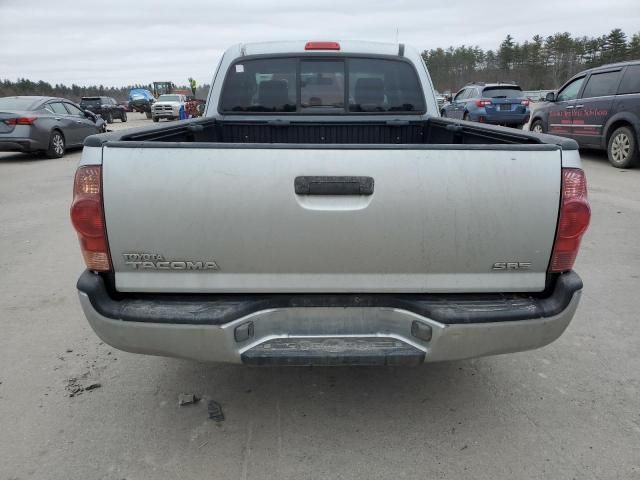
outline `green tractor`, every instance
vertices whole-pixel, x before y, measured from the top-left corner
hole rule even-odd
[[[176,88],[175,84],[171,82],[153,82],[153,94],[157,99],[160,95],[173,93]]]

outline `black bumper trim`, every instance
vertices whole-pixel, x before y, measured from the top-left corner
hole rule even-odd
[[[326,294],[116,294],[112,295],[106,285],[103,276],[85,270],[77,282],[77,289],[87,295],[94,309],[105,318],[125,321],[176,324],[222,325],[259,311],[276,308],[325,307],[386,307],[406,310],[444,324],[461,324],[512,321],[552,317],[566,309],[576,292],[582,289],[583,283],[579,276],[573,271],[558,276],[553,287],[547,295],[539,294]]]
[[[25,140],[19,140],[0,140],[0,152],[17,152],[28,153],[33,151],[36,144],[35,141]]]

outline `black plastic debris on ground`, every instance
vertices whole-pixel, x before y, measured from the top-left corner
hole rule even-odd
[[[208,405],[208,414],[209,418],[217,422],[221,422],[225,420],[221,405],[217,402],[213,400],[209,400]]]
[[[84,389],[78,382],[76,378],[72,378],[67,381],[66,389],[69,393],[69,397],[73,397],[80,394],[84,391]]]
[[[184,394],[179,394],[178,399],[178,405],[181,406],[192,405],[196,403],[200,400],[196,395],[192,394],[186,394],[182,393]]]
[[[93,382],[86,385],[82,385],[77,378],[73,377],[67,380],[66,390],[69,394],[68,397],[74,397],[80,395],[86,391],[91,391],[101,387],[101,383],[97,382]]]

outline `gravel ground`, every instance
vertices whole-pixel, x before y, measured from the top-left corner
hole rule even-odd
[[[583,152],[594,218],[576,267],[586,283],[583,298],[574,322],[559,340],[541,351],[413,368],[287,368],[259,369],[211,365],[122,353],[100,343],[83,317],[75,294],[75,282],[83,267],[77,243],[68,218],[73,173],[80,155],[77,151],[55,161],[26,155],[0,154],[0,309],[3,329],[0,344],[0,479],[202,479],[206,478],[369,479],[640,479],[640,339],[638,323],[640,280],[640,170],[621,171],[609,166],[603,153]],[[208,401],[215,400],[223,407],[224,422],[208,419]],[[152,122],[132,113],[130,122],[113,129]]]

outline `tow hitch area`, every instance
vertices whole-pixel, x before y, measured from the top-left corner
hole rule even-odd
[[[407,366],[418,365],[424,362],[425,352],[402,341],[394,338],[382,337],[355,338],[351,337],[287,337],[268,340],[242,353],[242,363],[255,366],[270,365],[309,366],[313,365],[320,366],[359,365],[365,366],[382,365],[400,365]]]

